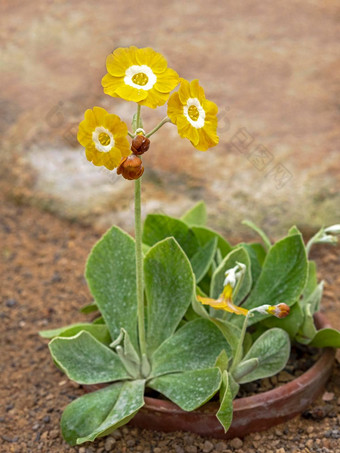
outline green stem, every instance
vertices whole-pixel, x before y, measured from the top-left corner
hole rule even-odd
[[[135,180],[135,238],[136,260],[136,275],[137,297],[137,306],[138,326],[140,349],[142,355],[146,353],[145,329],[144,316],[144,299],[143,276],[143,265],[142,242],[142,233],[141,210],[141,178]]]
[[[165,117],[158,125],[147,134],[146,135],[147,138],[151,136],[156,132],[165,124],[171,121],[169,117]]]
[[[141,178],[135,180],[135,239],[136,261],[136,278],[137,300],[137,306],[138,328],[139,340],[141,355],[146,354],[145,326],[144,313],[144,289],[143,266],[142,239],[141,203]],[[138,130],[141,125],[141,106],[137,105],[136,125]]]
[[[135,136],[135,134],[129,131],[128,132],[129,137],[134,138]]]
[[[242,356],[242,351],[244,339],[247,327],[249,317],[251,313],[250,314],[250,310],[245,317],[239,341],[236,350],[233,360],[232,365],[230,369],[230,373],[232,373],[241,360]]]

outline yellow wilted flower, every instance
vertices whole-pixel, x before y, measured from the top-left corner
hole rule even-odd
[[[179,84],[179,75],[172,69],[168,68],[166,59],[159,53],[150,48],[139,48],[132,46],[128,48],[119,48],[107,57],[106,64],[108,73],[102,78],[102,85],[106,94],[120,98],[153,108],[165,104],[169,97],[169,93]]]
[[[178,92],[172,94],[168,102],[168,115],[171,121],[177,125],[179,135],[183,138],[188,138],[191,142],[198,150],[203,151],[218,144],[219,140],[217,133],[217,115],[218,109],[215,103],[206,99],[203,88],[199,84],[198,80],[193,80],[190,84],[187,80],[181,79],[181,84]]]
[[[86,110],[84,117],[85,119],[80,123],[77,138],[81,145],[85,147],[86,155],[88,160],[97,166],[104,166],[111,170],[118,166],[122,158],[131,155],[130,145],[127,139],[128,130],[126,124],[120,120],[118,116],[114,114],[110,114],[104,109],[100,107],[94,107],[92,111],[91,109]]]

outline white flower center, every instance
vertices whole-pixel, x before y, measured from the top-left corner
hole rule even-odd
[[[125,84],[135,88],[145,90],[149,90],[153,87],[157,80],[156,76],[153,72],[151,68],[146,65],[131,65],[126,71],[124,79]]]
[[[94,143],[97,150],[101,152],[109,152],[115,145],[115,141],[111,132],[105,128],[101,126],[99,126],[93,131],[92,135],[92,139]]]
[[[205,112],[198,99],[196,98],[189,98],[186,105],[183,108],[183,113],[186,118],[192,126],[198,129],[203,127],[204,126],[205,118]]]

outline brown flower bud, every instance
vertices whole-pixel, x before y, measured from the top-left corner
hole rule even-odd
[[[150,140],[144,136],[142,135],[137,135],[132,141],[131,149],[134,154],[137,155],[141,155],[146,152],[149,148],[150,144]]]
[[[142,162],[140,158],[132,154],[130,156],[122,158],[120,164],[117,168],[117,174],[121,174],[124,178],[128,180],[132,180],[139,179],[142,175],[144,171],[144,166],[143,168]]]

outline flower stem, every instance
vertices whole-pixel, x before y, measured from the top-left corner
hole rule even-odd
[[[249,317],[252,316],[251,312],[249,311],[245,317],[244,321],[239,340],[235,353],[232,364],[230,369],[230,373],[232,373],[241,360],[242,356],[242,349],[245,335],[247,327]]]
[[[168,122],[172,122],[171,121],[169,117],[165,117],[158,125],[147,134],[146,135],[147,138],[151,136],[156,132],[165,124]]]
[[[136,261],[136,279],[137,301],[137,310],[138,328],[140,351],[142,356],[146,354],[145,326],[144,315],[144,289],[143,266],[142,239],[141,203],[141,178],[135,180],[135,239]],[[137,105],[136,125],[138,130],[141,125],[141,106]]]
[[[137,297],[137,306],[138,326],[140,350],[142,355],[146,353],[145,329],[144,316],[144,299],[143,276],[143,265],[142,242],[142,233],[141,210],[141,178],[135,180],[135,239],[136,261],[136,275]]]

